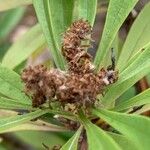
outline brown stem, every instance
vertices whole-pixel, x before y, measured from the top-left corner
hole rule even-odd
[[[147,83],[146,77],[144,77],[135,84],[136,88],[137,94],[140,93],[145,90],[149,88],[148,81]]]
[[[79,148],[77,149],[82,150],[88,150],[88,147],[87,138],[85,130],[84,130],[80,137],[79,144]]]
[[[137,94],[140,93],[149,88],[149,85],[147,81],[146,77],[143,77],[142,79],[138,81],[135,85],[137,93]],[[141,115],[148,116],[150,117],[150,110],[147,111],[142,113]],[[134,110],[134,112],[140,109],[142,106],[139,107],[135,109],[137,110]]]

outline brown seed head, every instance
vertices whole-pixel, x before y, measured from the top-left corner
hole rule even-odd
[[[87,35],[91,34],[91,27],[88,22],[81,19],[73,23],[69,29],[65,33],[63,39],[62,48],[62,52],[66,59],[67,59],[69,68],[67,72],[64,72],[58,69],[52,69],[48,70],[43,66],[41,65],[33,67],[28,67],[30,68],[24,70],[22,74],[22,79],[25,84],[25,89],[27,93],[32,96],[32,103],[35,108],[46,102],[47,98],[51,103],[50,99],[54,98],[63,106],[64,110],[71,111],[75,113],[82,107],[87,108],[91,108],[95,104],[97,95],[102,94],[106,86],[113,83],[117,81],[118,77],[118,72],[114,70],[114,67],[109,67],[106,69],[102,68],[98,73],[95,73],[94,68],[92,61],[92,57],[86,50],[87,46],[82,46],[82,40],[85,40]]]

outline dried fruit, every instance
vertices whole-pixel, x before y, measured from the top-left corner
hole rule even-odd
[[[81,19],[77,21],[76,21],[72,24],[70,28],[68,28],[63,37],[62,50],[62,52],[67,61],[68,61],[69,65],[69,71],[80,73],[84,73],[88,72],[92,69],[94,69],[90,67],[92,66],[91,62],[92,56],[85,51],[85,48],[87,48],[91,45],[84,45],[82,44],[84,40],[89,40],[89,36],[90,36],[92,30],[90,24],[89,25],[88,21],[85,21]]]
[[[115,64],[115,60],[112,56],[112,65],[106,69],[102,68],[98,73],[95,73],[94,66],[92,63],[92,57],[86,50],[87,46],[82,45],[82,41],[87,40],[89,35],[91,34],[91,27],[88,22],[81,19],[73,23],[69,29],[65,33],[63,39],[62,48],[62,52],[64,56],[68,62],[69,69],[65,72],[58,69],[53,69],[47,70],[43,65],[32,67],[28,67],[30,68],[24,70],[22,74],[22,79],[25,84],[26,93],[32,96],[32,106],[37,107],[49,100],[51,103],[51,99],[55,98],[61,105],[67,111],[71,111],[75,113],[82,107],[86,109],[91,108],[95,104],[97,95],[102,94],[106,86],[113,83],[117,81],[118,77],[118,72],[114,70]]]

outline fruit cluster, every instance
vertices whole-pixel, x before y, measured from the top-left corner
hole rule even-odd
[[[102,68],[99,72],[96,73],[94,65],[92,63],[92,55],[88,54],[87,49],[90,45],[83,45],[85,41],[90,43],[89,41],[91,33],[91,27],[88,22],[81,19],[81,20],[76,21],[72,24],[70,28],[68,28],[63,37],[62,50],[63,55],[66,59],[68,63],[69,69],[66,71],[62,71],[58,69],[53,69],[47,70],[44,66],[40,66],[30,67],[24,70],[22,74],[22,79],[25,84],[25,88],[28,94],[32,96],[33,101],[32,103],[34,107],[37,107],[44,103],[48,100],[51,102],[52,99],[54,99],[61,103],[61,105],[65,110],[70,111],[77,112],[81,107],[86,108],[90,108],[95,104],[97,95],[102,94],[106,86],[113,83],[117,81],[118,77],[118,72],[114,70],[114,58],[111,65],[106,69]]]

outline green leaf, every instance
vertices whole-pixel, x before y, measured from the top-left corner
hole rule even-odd
[[[119,146],[124,150],[137,150],[137,146],[130,140],[126,137],[120,134],[117,134],[110,132],[107,133],[114,139],[116,143],[118,143]]]
[[[89,21],[91,24],[93,26],[96,14],[97,4],[97,0],[77,0],[73,3],[75,3],[74,6],[73,20],[77,20],[82,18]]]
[[[69,140],[65,145],[64,144],[60,150],[77,150],[78,148],[78,142],[82,129],[82,125],[76,132]]]
[[[140,79],[148,73],[150,72],[149,70],[150,64],[150,46],[144,50],[140,52],[139,56],[135,59],[134,60],[119,76],[119,81],[109,87],[107,92],[105,96],[104,96],[102,100],[104,105],[107,106],[108,106],[124,92]]]
[[[18,8],[16,9],[10,10],[4,13],[2,16],[0,24],[0,40],[6,38],[8,35],[14,28],[16,26],[23,16],[26,9],[24,8]]]
[[[13,69],[29,57],[32,53],[38,49],[42,48],[44,47],[46,43],[45,44],[45,39],[42,33],[41,29],[39,25],[37,25],[33,27],[26,33],[15,43],[9,48],[7,52],[3,59],[2,64],[3,65],[8,67],[9,68]]]
[[[69,6],[72,5],[72,0],[71,1],[65,0],[60,0],[59,3],[57,1],[53,0],[43,0],[45,1],[37,0],[33,0],[33,2],[36,12],[38,19],[42,28],[48,44],[55,62],[56,66],[63,70],[65,69],[65,62],[63,57],[61,53],[61,41],[62,35],[66,28],[71,22],[66,22],[68,21],[66,20],[71,21],[71,19],[66,19],[66,15],[69,11],[70,15],[73,15],[70,13],[70,9],[67,5],[67,1],[69,4]],[[69,18],[71,18],[71,16],[69,16]],[[58,10],[59,7],[59,12]]]
[[[150,131],[150,119],[142,116],[134,115],[120,114],[122,113],[113,112],[102,109],[100,110],[93,110],[93,114],[94,114],[105,120],[108,123],[117,130],[122,133],[130,140],[134,142],[134,143],[138,148],[140,150],[144,149],[145,150],[149,150],[150,144],[150,137],[149,139]]]
[[[4,147],[1,143],[0,148],[2,150],[7,150],[6,147]]]
[[[10,46],[11,45],[10,42],[9,43],[7,39],[3,40],[5,41],[2,40],[1,42],[3,43],[0,43],[0,61],[1,63],[4,56],[7,51],[7,50]]]
[[[15,8],[19,6],[27,5],[32,4],[32,0],[0,0],[0,11],[6,11],[4,10]]]
[[[19,125],[31,120],[43,115],[44,114],[48,113],[48,110],[38,110],[34,112],[33,112],[23,115],[19,115],[11,117],[5,118],[0,119],[0,133],[3,133],[5,130],[5,132],[11,128]]]
[[[130,88],[125,91],[127,92],[125,92],[116,100],[115,105],[117,105],[123,102],[132,98],[137,95],[136,89],[135,86],[134,86],[130,87]]]
[[[23,88],[23,85],[19,75],[15,72],[5,67],[0,64],[0,79],[1,77],[4,81],[5,79],[5,82],[9,82],[11,85],[20,90],[24,89]]]
[[[106,58],[106,56],[113,41],[118,31],[125,19],[133,8],[138,1],[139,0],[132,0],[128,1],[124,0],[110,0],[107,14],[106,21],[104,28],[103,35],[102,33],[102,38],[99,46],[98,49],[94,62],[95,65],[97,69],[98,70],[101,66],[102,68],[103,62]]]
[[[0,109],[14,109],[29,110],[34,110],[34,108],[32,108],[32,104],[28,103],[30,104],[28,104],[23,101],[18,101],[16,100],[3,97],[0,97]]]
[[[58,17],[60,20],[59,16],[60,18],[60,14],[59,10],[57,13],[54,9],[58,6],[56,5],[59,5],[61,8],[61,13],[63,13],[61,17],[62,17],[61,20],[62,18],[62,22],[58,22],[62,24],[61,28],[63,29],[60,29],[60,34],[58,35],[56,35],[59,42],[60,40],[61,42],[62,34],[67,28],[68,27],[69,27],[71,23],[73,18],[72,13],[73,15],[74,0],[60,0],[60,6],[59,4],[54,4],[54,6],[55,8],[52,8],[52,11],[55,11],[56,16],[55,16],[56,18],[54,20],[56,19],[57,22]],[[58,43],[60,47],[61,44],[62,43]]]
[[[117,111],[121,111],[132,107],[134,106],[138,106],[146,104],[150,104],[150,88],[148,89],[134,97],[130,99],[125,101],[121,101],[121,103],[118,103],[113,110]]]
[[[43,143],[47,146],[48,146],[50,150],[52,150],[52,147],[59,144],[62,145],[65,143],[65,139],[64,139],[60,136],[61,135],[54,132],[47,132],[31,131],[23,131],[19,132],[21,131],[17,132],[14,133],[18,139],[19,138],[22,141],[33,147],[32,149],[37,150],[47,150],[43,147],[42,143]]]
[[[88,1],[76,0],[78,1],[68,0],[60,0],[59,3],[57,1],[53,0],[47,0],[43,1],[39,0],[34,0],[33,2],[36,12],[38,19],[41,25],[48,44],[55,62],[57,67],[58,67],[63,70],[65,69],[65,62],[62,56],[61,51],[61,46],[62,36],[65,31],[70,25],[72,21],[81,18],[89,20],[93,25],[95,17],[96,12],[97,0]],[[59,7],[59,11],[57,11],[58,9]]]
[[[30,104],[30,100],[25,94],[22,90],[23,90],[23,86],[20,79],[19,75],[17,74],[13,71],[0,65],[0,93],[4,96],[14,99],[18,100],[18,101],[22,102],[22,101],[27,104]]]
[[[28,131],[26,130],[35,131],[51,131],[60,132],[64,131],[63,132],[67,130],[63,127],[49,123],[39,120],[35,122],[32,122],[21,124],[18,125],[2,131],[1,133],[11,132],[22,131]]]
[[[148,3],[140,13],[137,18],[134,22],[132,26],[125,42],[122,49],[121,54],[118,61],[117,68],[122,71],[126,65],[128,61],[131,57],[131,56],[141,49],[150,42],[150,36],[149,32],[150,28],[150,16],[149,18],[150,10],[150,3]]]
[[[140,57],[143,51],[149,47],[150,47],[150,43],[149,41],[148,45],[147,45],[142,49],[141,49],[130,58],[127,62],[125,68],[124,66],[124,70],[120,70],[121,74],[125,69],[126,71],[126,68],[130,65],[137,59],[139,58],[137,57]]]
[[[144,50],[142,50],[140,55],[122,72],[121,72],[119,80],[120,83],[123,82],[128,79],[134,76],[144,70],[147,70],[150,66],[150,44],[149,47]]]
[[[93,124],[82,114],[80,114],[80,120],[84,126],[86,130],[88,142],[88,146],[89,150],[97,150],[95,149],[104,150],[121,150],[117,143],[104,131],[100,128]]]

